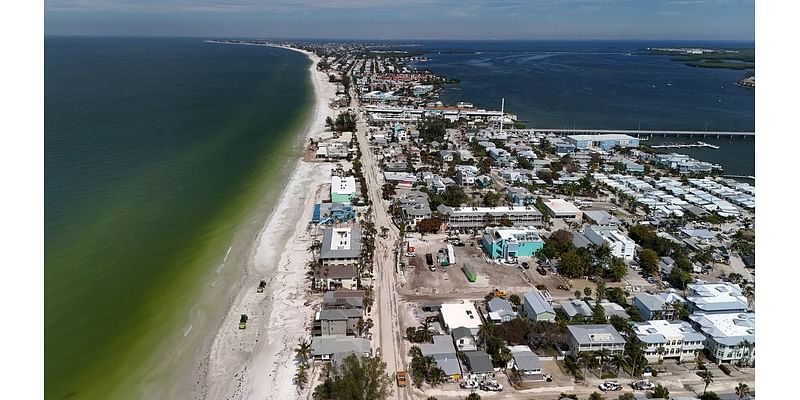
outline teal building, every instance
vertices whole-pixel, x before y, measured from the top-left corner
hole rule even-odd
[[[491,259],[510,259],[520,257],[530,257],[534,255],[543,248],[544,242],[534,228],[498,227],[500,228],[486,228],[482,240],[482,248]]]

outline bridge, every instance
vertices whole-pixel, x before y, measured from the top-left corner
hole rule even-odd
[[[630,130],[608,129],[558,129],[536,128],[530,128],[535,133],[550,133],[562,135],[588,135],[611,134],[624,134],[636,137],[651,137],[655,136],[672,137],[727,137],[731,138],[735,137],[754,138],[755,132],[710,131],[691,131],[669,130]]]

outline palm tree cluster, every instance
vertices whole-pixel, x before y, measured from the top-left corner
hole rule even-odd
[[[433,387],[444,383],[447,378],[443,370],[440,369],[433,358],[429,356],[424,356],[418,346],[412,346],[409,351],[412,358],[411,366],[412,380],[415,387],[420,388],[425,381]]]
[[[303,390],[308,382],[307,372],[309,365],[309,360],[311,353],[311,343],[304,339],[299,339],[297,347],[295,349],[295,353],[299,361],[296,373],[293,379],[293,382],[297,387],[299,391]]]

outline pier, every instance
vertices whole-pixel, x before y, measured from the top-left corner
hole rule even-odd
[[[653,145],[649,147],[656,148],[662,148],[666,149],[673,148],[702,148],[719,149],[720,147],[716,145],[709,144],[701,141],[691,144],[671,144]]]
[[[587,129],[557,129],[533,128],[532,131],[536,133],[549,133],[561,135],[575,135],[624,134],[637,137],[651,137],[655,136],[670,137],[714,137],[718,138],[727,137],[731,138],[735,137],[750,138],[754,138],[755,132],[706,131],[691,131],[669,130],[617,130]]]

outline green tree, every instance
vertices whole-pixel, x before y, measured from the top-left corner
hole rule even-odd
[[[316,399],[326,400],[341,399],[364,400],[384,400],[392,394],[392,381],[386,372],[386,364],[378,357],[365,357],[352,354],[337,365],[331,367],[326,380],[315,388],[314,395]]]
[[[638,256],[639,260],[639,265],[641,266],[642,270],[655,277],[658,273],[658,268],[657,268],[659,259],[658,255],[653,249],[646,248],[640,252]]]
[[[623,393],[625,394],[621,394],[618,398],[618,400],[635,400],[635,396],[631,393]]]
[[[583,290],[584,293],[586,297],[587,297],[591,296],[592,292],[592,289],[589,287],[585,287]]]
[[[736,388],[735,391],[736,394],[739,398],[739,400],[743,400],[745,397],[749,396],[750,390],[749,386],[743,383],[739,383]]]
[[[627,266],[621,258],[613,257],[610,266],[608,270],[608,275],[613,281],[618,282],[624,278],[627,273]]]
[[[603,324],[607,323],[607,322],[604,309],[599,303],[597,304],[596,304],[593,310],[593,314],[592,321],[595,324]]]
[[[715,392],[711,391],[712,392],[707,392],[700,396],[700,399],[703,400],[720,400],[720,398]]]
[[[509,301],[513,304],[517,306],[518,306],[521,304],[521,300],[518,294],[511,294],[509,298]]]
[[[653,398],[660,398],[669,399],[669,393],[668,389],[660,384],[659,384],[654,388],[653,393]]]
[[[583,276],[585,271],[584,266],[584,260],[580,257],[576,251],[572,250],[562,255],[559,261],[559,265],[558,269],[560,274],[568,278],[575,278]]]
[[[295,351],[296,356],[300,359],[302,364],[307,365],[308,363],[308,359],[311,354],[311,344],[306,340],[300,337],[297,347],[296,346]]]
[[[466,400],[479,400],[482,398],[476,393],[470,393],[466,398]]]

